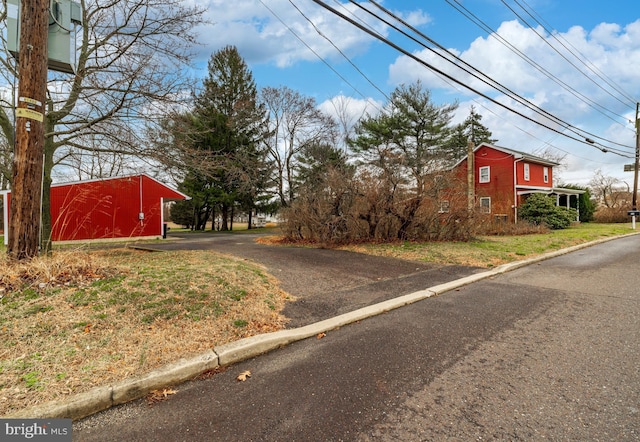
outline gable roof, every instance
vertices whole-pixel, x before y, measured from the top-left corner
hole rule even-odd
[[[126,180],[126,179],[142,177],[151,181],[162,187],[167,191],[167,195],[163,198],[168,201],[175,200],[190,200],[191,197],[175,189],[144,173],[140,173],[138,174],[134,174],[110,177],[102,178],[98,178],[58,183],[52,183],[51,188],[70,186],[82,185],[99,182],[104,183],[108,182]],[[11,189],[0,190],[0,195],[5,194],[11,194]]]
[[[474,148],[474,153],[483,147],[486,147],[514,156],[514,159],[518,160],[523,159],[528,161],[550,166],[558,166],[559,163],[540,157],[524,152],[512,149],[499,146],[492,145],[488,143],[482,143]],[[467,155],[466,155],[458,161],[454,166],[455,168],[460,164],[467,159]]]
[[[167,192],[164,198],[169,201],[172,200],[190,200],[191,197],[175,189],[144,173],[139,173],[137,174],[123,175],[103,178],[99,178],[51,184],[51,188],[68,186],[83,185],[90,183],[94,183],[98,182],[103,183],[127,180],[133,178],[138,178],[142,177],[144,179],[150,180],[162,188]]]

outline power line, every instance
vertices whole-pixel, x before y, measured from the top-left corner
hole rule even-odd
[[[517,55],[534,68],[563,88],[580,100],[601,114],[615,123],[625,127],[626,126],[610,116],[612,114],[627,121],[627,118],[603,106],[576,90],[570,85],[557,77],[532,59],[500,35],[496,30],[492,28],[476,15],[464,6],[457,0],[445,0],[449,5],[460,13],[477,26],[486,32],[488,36],[495,39]]]
[[[635,107],[635,100],[618,87],[612,84],[606,75],[598,73],[592,66],[596,67],[590,61],[590,66],[583,60],[588,58],[580,52],[581,57],[579,57],[558,38],[555,33],[537,19],[533,14],[536,14],[542,21],[542,18],[527,4],[529,10],[520,4],[517,0],[513,2],[520,7],[555,40],[575,58],[588,69],[626,99],[628,103],[624,102],[603,87],[602,85],[591,78],[563,55],[543,37],[538,32],[534,30],[539,37],[548,44],[551,48],[568,62],[584,76],[609,95],[624,105],[632,109]],[[515,11],[502,0],[503,3],[519,18],[524,21]],[[525,22],[533,31],[534,28],[529,25]],[[567,45],[571,45],[568,41]]]
[[[347,84],[357,93],[364,98],[366,99],[368,98],[353,85],[348,80],[320,55],[308,44],[288,25],[285,22],[279,15],[268,6],[267,6],[263,0],[259,0],[262,5],[277,19],[286,27],[288,31],[308,49],[321,61],[342,80]],[[300,12],[300,10],[289,0],[292,5]],[[308,18],[303,14],[303,15],[308,21]]]
[[[436,42],[409,25],[401,19],[375,2],[369,1],[391,17],[439,48],[445,53],[454,58],[458,63],[452,61],[439,52],[434,50],[381,17],[351,0],[357,6],[420,45],[477,79],[508,96],[526,107],[565,129],[570,131],[582,138],[588,138],[585,134],[591,137],[605,141],[612,144],[616,144],[629,149],[629,146],[612,141],[580,129],[540,108],[461,59]],[[497,101],[435,67],[398,46],[376,32],[356,23],[352,20],[320,1],[315,2],[342,17],[369,34],[380,40],[439,74],[444,76],[506,109],[541,126],[559,133],[567,137],[604,151],[609,151],[623,156],[626,154],[617,152],[615,148],[608,147],[594,141],[587,142],[570,136],[531,118]],[[465,68],[459,64],[466,66],[470,69]],[[468,69],[474,70],[475,74]]]
[[[386,93],[379,88],[354,62],[329,38],[322,32],[318,28],[298,7],[298,6],[294,4],[292,0],[288,0],[291,4],[307,21],[314,29],[317,33],[331,44],[340,54],[362,77],[388,100],[390,100]],[[367,98],[354,87],[354,90],[360,94],[363,98]]]

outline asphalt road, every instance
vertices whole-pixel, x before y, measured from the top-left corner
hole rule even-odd
[[[166,401],[150,405],[144,399],[102,412],[74,424],[74,441],[210,441],[291,441],[390,440],[405,441],[458,440],[549,440],[640,441],[640,272],[640,235],[605,243],[502,275],[327,333],[323,339],[308,339],[233,366],[207,379],[185,383]],[[249,369],[253,375],[245,382],[235,381],[237,374]]]

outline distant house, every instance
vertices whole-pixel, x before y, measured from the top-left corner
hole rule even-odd
[[[83,181],[52,185],[50,195],[50,208],[52,223],[52,241],[97,240],[124,238],[159,238],[163,236],[165,223],[163,207],[166,202],[189,199],[187,195],[177,191],[146,175],[136,175]],[[8,233],[4,235],[4,243],[8,242],[11,192],[3,190],[0,194],[3,207],[3,230]]]
[[[474,149],[474,183],[475,200],[480,212],[494,215],[495,219],[507,220],[515,222],[518,216],[518,209],[530,194],[537,193],[543,193],[555,197],[557,205],[570,207],[571,197],[577,201],[583,190],[553,187],[553,168],[560,164],[527,153],[483,143]],[[466,156],[454,166],[460,177],[467,175],[468,160]]]

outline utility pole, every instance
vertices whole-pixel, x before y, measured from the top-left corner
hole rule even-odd
[[[10,230],[8,246],[8,255],[12,260],[26,260],[37,256],[39,252],[39,237],[41,221],[41,204],[44,138],[44,105],[46,101],[46,93],[48,46],[49,0],[21,0],[18,69],[19,83],[16,116],[16,130],[13,165],[13,179],[11,189],[10,222]]]
[[[634,166],[634,180],[632,202],[633,209],[634,211],[638,210],[637,203],[638,182],[638,178],[640,162],[640,121],[639,117],[640,103],[637,102],[635,119],[636,137],[635,163]]]
[[[475,166],[474,149],[475,147],[472,135],[468,138],[467,151],[467,177],[468,209],[469,213],[473,212],[475,205]]]

